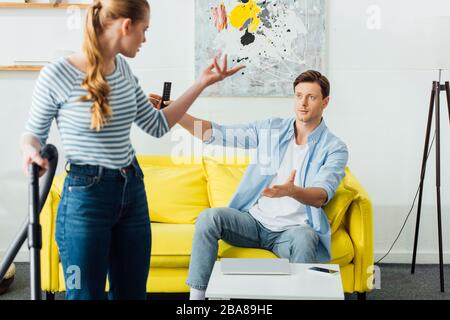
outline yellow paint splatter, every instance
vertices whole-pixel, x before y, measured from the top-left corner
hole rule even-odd
[[[257,4],[255,0],[249,0],[248,3],[244,4],[237,5],[230,13],[229,17],[230,21],[230,24],[234,27],[238,29],[242,29],[245,23],[250,19],[252,20],[248,27],[248,32],[255,32],[258,28],[261,22],[261,21],[258,15],[262,10]]]

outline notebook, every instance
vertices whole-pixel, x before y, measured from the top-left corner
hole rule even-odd
[[[291,271],[290,265],[288,259],[257,259],[235,258],[221,258],[221,270],[223,274],[257,274],[290,275]]]

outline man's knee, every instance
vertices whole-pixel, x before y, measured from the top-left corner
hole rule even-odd
[[[318,234],[313,230],[315,229],[303,227],[305,228],[301,228],[294,233],[292,234],[292,238],[291,242],[293,247],[316,247],[318,242]]]
[[[199,231],[203,231],[210,230],[211,228],[215,229],[220,228],[221,224],[221,222],[220,224],[222,212],[221,208],[209,208],[202,211],[202,212],[198,217],[196,223],[196,230]]]
[[[294,261],[292,262],[303,263],[310,263],[315,261],[319,239],[317,233],[311,228],[303,228],[293,234],[291,241],[291,255]]]

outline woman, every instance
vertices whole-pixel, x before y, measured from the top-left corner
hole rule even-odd
[[[123,57],[135,57],[145,39],[145,33],[149,26],[150,8],[146,0],[118,0],[100,1],[96,0],[87,11],[83,48],[82,52],[60,60],[43,68],[37,81],[28,122],[21,142],[24,169],[33,162],[41,166],[41,176],[49,165],[39,154],[41,148],[46,142],[53,118],[55,118],[61,135],[63,147],[70,166],[64,185],[56,221],[56,238],[64,271],[67,299],[104,299],[106,275],[110,284],[110,299],[146,299],[146,284],[150,263],[151,237],[148,210],[142,172],[135,158],[135,152],[130,141],[130,129],[133,122],[150,135],[160,138],[175,125],[205,88],[239,71],[242,67],[227,70],[226,58],[221,69],[216,59],[202,74],[198,81],[175,102],[163,110],[156,110],[150,104]]]

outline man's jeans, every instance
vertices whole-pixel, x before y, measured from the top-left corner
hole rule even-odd
[[[218,252],[218,240],[221,239],[230,244],[238,247],[261,248],[271,251],[281,258],[287,258],[292,263],[310,263],[315,262],[319,238],[315,231],[308,225],[304,225],[296,227],[280,232],[274,232],[269,230],[264,227],[248,213],[229,208],[214,208],[204,210],[198,218],[194,237],[187,284],[192,288],[202,290],[206,289]]]
[[[105,285],[108,274],[110,289],[109,294],[111,299],[146,299],[146,286],[150,262],[151,235],[147,203],[142,172],[136,160],[128,168],[114,170],[90,165],[81,166],[72,165],[65,181],[61,200],[58,209],[56,227],[56,238],[62,263],[66,287],[66,299],[85,300],[105,300]]]

